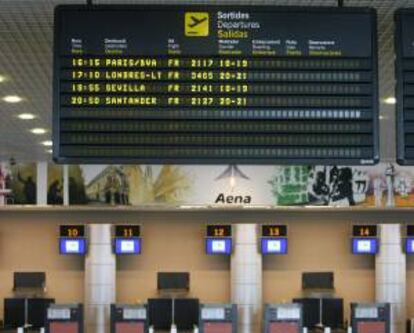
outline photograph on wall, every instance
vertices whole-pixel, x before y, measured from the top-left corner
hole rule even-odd
[[[12,196],[11,181],[11,174],[10,170],[9,165],[8,163],[0,163],[0,206],[3,205],[9,205],[14,203]]]
[[[115,165],[73,165],[69,167],[69,198],[70,204],[107,205],[135,205],[161,203],[166,204],[172,204],[185,201],[189,192],[191,184],[190,177],[179,167],[175,166]]]
[[[51,163],[49,163],[48,166],[47,189],[47,205],[63,205],[63,166]]]
[[[37,172],[37,167],[36,163],[17,163],[14,161],[0,163],[0,205],[32,205],[36,204],[37,190],[37,184],[36,180]]]
[[[275,205],[282,206],[304,205],[317,206],[334,206],[395,207],[414,206],[414,197],[412,183],[414,175],[410,168],[401,167],[390,164],[381,163],[376,166],[359,167],[343,166],[284,166],[276,167],[270,183]]]
[[[69,185],[68,183],[69,193],[69,205],[82,205],[87,203],[86,196],[85,185],[85,181],[81,167],[78,165],[68,165],[68,179]]]

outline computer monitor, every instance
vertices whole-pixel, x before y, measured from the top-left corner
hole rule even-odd
[[[320,323],[320,299],[318,298],[295,298],[297,299],[293,299],[293,303],[297,303],[302,304],[303,314],[303,326],[308,328],[312,328],[316,326],[316,325]]]
[[[5,298],[4,301],[4,325],[6,329],[15,329],[19,327],[23,327],[26,323],[27,324],[31,325],[33,329],[39,329],[45,326],[45,319],[48,306],[56,301],[50,298]],[[27,309],[27,323],[26,320],[26,315],[25,317],[26,307]]]
[[[136,237],[134,238],[115,238],[114,245],[114,253],[117,255],[136,255],[141,254],[141,238]]]
[[[414,254],[414,237],[407,237],[405,243],[405,250],[406,254]]]
[[[288,248],[287,238],[280,237],[272,238],[267,238],[267,237],[261,239],[261,252],[263,255],[276,254],[287,254],[287,246]]]
[[[14,272],[14,290],[20,289],[23,288],[43,289],[45,287],[46,283],[46,273],[44,272]]]
[[[86,239],[84,238],[60,238],[59,241],[59,246],[60,254],[63,255],[85,255],[87,250]]]
[[[356,237],[352,238],[352,253],[355,254],[374,254],[378,253],[379,248],[379,244],[378,238],[363,238]]]
[[[322,301],[322,322],[324,326],[329,327],[333,329],[342,328],[343,326],[343,320],[344,316],[343,307],[343,299],[339,298],[323,298]]]
[[[158,272],[157,279],[157,290],[189,290],[190,286],[190,273],[186,272]]]
[[[45,327],[45,321],[47,310],[50,304],[56,303],[54,299],[46,298],[29,298],[28,301],[28,323],[35,329],[40,329],[41,327]]]
[[[179,330],[184,330],[189,331],[193,329],[194,325],[198,325],[199,315],[199,299],[191,298],[178,298],[174,300],[174,322]],[[149,325],[154,327],[155,330],[170,330],[172,322],[172,299],[168,298],[156,298],[152,299],[148,299],[148,311]]]
[[[189,331],[193,330],[194,325],[198,325],[199,317],[199,300],[192,298],[181,298],[175,300],[175,323],[177,326],[178,330],[182,330]]]
[[[210,237],[206,238],[206,254],[211,255],[230,255],[232,252],[232,238],[228,237],[221,237],[213,238]]]
[[[148,313],[149,325],[154,327],[155,330],[162,330],[169,331],[171,327],[172,321],[172,300],[169,298],[156,298],[152,299],[148,299]]]
[[[302,288],[305,289],[334,289],[334,273],[332,272],[304,272],[306,273],[302,273]]]
[[[15,329],[24,326],[25,322],[25,298],[4,298],[4,327],[7,329]]]

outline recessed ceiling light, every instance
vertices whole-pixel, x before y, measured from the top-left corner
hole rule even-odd
[[[30,130],[33,134],[38,134],[36,135],[45,134],[46,132],[46,130],[42,128],[34,128]]]
[[[22,101],[22,98],[16,95],[11,95],[3,97],[3,101],[7,102],[8,103],[18,103]]]
[[[4,76],[0,75],[0,83],[5,81],[6,80]]]
[[[52,149],[48,149],[47,151],[46,149],[46,153],[51,154],[53,153],[53,150]]]
[[[385,104],[392,105],[396,104],[396,98],[392,96],[385,98],[384,101]]]
[[[44,142],[43,140],[42,145],[49,147],[53,145],[53,142],[49,140],[45,141]]]
[[[28,113],[21,113],[23,114],[19,114],[18,117],[19,119],[26,120],[31,120],[35,118],[35,115]]]

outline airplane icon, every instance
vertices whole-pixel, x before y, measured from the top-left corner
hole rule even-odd
[[[186,12],[185,15],[185,35],[189,37],[204,37],[209,35],[209,12]]]
[[[199,25],[204,22],[208,19],[207,17],[201,18],[203,19],[198,19],[194,16],[190,16],[190,17],[192,21],[193,22],[187,25],[191,28],[193,28]]]

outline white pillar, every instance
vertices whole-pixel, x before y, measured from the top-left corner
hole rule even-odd
[[[89,228],[89,245],[88,254],[85,263],[85,323],[86,333],[110,333],[110,304],[115,302],[116,282],[116,262],[114,254],[112,253],[111,236],[111,225],[107,224],[92,224]]]
[[[47,198],[48,186],[47,182],[48,182],[47,178],[48,168],[47,162],[38,162],[37,165],[37,175],[36,179],[37,183],[37,192],[36,196],[37,200],[37,205],[47,205]]]
[[[238,333],[260,333],[262,300],[262,258],[258,250],[258,227],[254,224],[239,224],[234,226],[234,247],[231,262],[231,292],[232,302],[238,305]]]
[[[375,274],[376,278],[376,301],[391,303],[391,333],[405,333],[406,309],[406,260],[402,245],[401,225],[397,224],[380,224],[380,250],[376,258]]]

